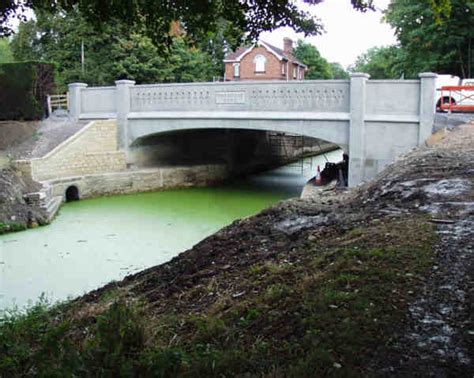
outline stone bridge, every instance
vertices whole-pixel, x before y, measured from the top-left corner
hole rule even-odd
[[[132,81],[121,80],[111,87],[89,87],[82,83],[69,84],[70,100],[70,115],[75,119],[116,119],[118,126],[118,144],[126,155],[130,147],[140,139],[160,133],[194,129],[244,129],[274,131],[296,134],[322,139],[336,144],[349,154],[349,186],[355,186],[372,178],[399,155],[423,143],[432,132],[435,106],[435,73],[422,73],[419,80],[369,80],[369,74],[353,73],[350,80],[283,81],[137,85]]]

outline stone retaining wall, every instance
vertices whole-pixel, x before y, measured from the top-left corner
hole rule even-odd
[[[36,158],[29,160],[20,160],[16,162],[16,166],[22,173],[31,177],[37,181],[41,181],[81,175],[104,173],[111,172],[124,171],[126,168],[125,156],[123,152],[118,150],[117,139],[117,128],[115,120],[107,120],[105,121],[93,121],[74,135],[62,143],[42,158]]]
[[[88,175],[45,181],[44,183],[52,188],[52,194],[55,196],[64,196],[68,187],[75,186],[78,188],[80,198],[90,198],[108,195],[125,194],[186,187],[207,186],[221,182],[229,177],[229,173],[224,165],[197,165],[199,166],[181,167],[170,167],[147,169],[133,171],[119,172]]]

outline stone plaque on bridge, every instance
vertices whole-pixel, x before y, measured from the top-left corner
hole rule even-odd
[[[245,92],[237,92],[233,91],[235,92],[216,92],[216,104],[244,104],[245,102]]]

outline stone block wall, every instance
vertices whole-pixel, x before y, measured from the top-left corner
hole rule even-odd
[[[93,121],[77,133],[59,145],[45,156],[41,158],[32,159],[28,161],[17,161],[17,167],[26,174],[31,173],[31,177],[35,180],[39,181],[91,174],[122,171],[126,169],[125,155],[122,151],[118,151],[117,138],[117,128],[115,119],[105,121]]]
[[[111,195],[135,193],[178,188],[193,187],[201,187],[216,184],[224,181],[229,177],[229,173],[224,165],[215,164],[184,167],[171,167],[147,169],[132,171],[88,175],[77,177],[72,177],[47,181],[46,184],[52,188],[52,192],[54,196],[64,196],[67,188],[73,185],[77,187],[81,199],[98,197],[106,195]]]

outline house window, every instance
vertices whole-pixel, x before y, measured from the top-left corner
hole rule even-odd
[[[233,66],[233,73],[234,77],[240,77],[240,64],[238,63],[234,63]]]
[[[302,80],[303,76],[303,71],[299,66],[298,69],[299,80]]]
[[[282,62],[281,67],[281,75],[284,76],[285,74],[285,63]]]
[[[296,79],[297,77],[297,71],[296,67],[293,67],[293,79]]]
[[[260,55],[256,55],[254,59],[255,65],[255,72],[258,73],[264,73],[265,71],[266,60],[267,60],[264,55],[258,54]]]

